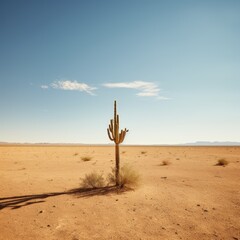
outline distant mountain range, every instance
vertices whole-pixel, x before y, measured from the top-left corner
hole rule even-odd
[[[222,141],[224,142],[220,141],[213,141],[215,142],[207,141],[196,141],[198,142],[189,143],[181,144],[179,145],[195,146],[240,146],[240,142]]]

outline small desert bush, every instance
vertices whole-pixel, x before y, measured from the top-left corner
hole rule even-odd
[[[163,160],[161,165],[163,166],[170,165],[172,163],[168,160]]]
[[[93,172],[89,174],[86,174],[84,178],[81,179],[81,187],[86,188],[97,188],[104,187],[105,185],[105,181],[104,177],[100,174],[96,172]]]
[[[225,166],[229,164],[229,163],[226,159],[222,158],[223,159],[219,159],[217,163],[218,166]]]
[[[82,159],[81,160],[85,162],[89,161],[93,158],[89,156],[84,156],[80,158]]]
[[[140,177],[140,175],[129,165],[127,164],[122,167],[121,167],[119,172],[120,184],[120,188],[127,187],[136,187],[139,185]],[[115,184],[116,180],[115,175],[115,168],[113,168],[111,173],[108,176],[108,182],[111,184]]]
[[[77,156],[78,154],[79,153],[74,153],[74,156]]]
[[[148,152],[145,151],[141,151],[141,154],[146,154]]]

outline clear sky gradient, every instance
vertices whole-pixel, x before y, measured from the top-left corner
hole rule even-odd
[[[0,141],[17,142],[110,143],[106,130],[110,119],[113,115],[113,100],[117,100],[121,127],[131,129],[125,140],[125,144],[174,144],[198,141],[240,141],[240,0],[200,0],[196,1],[174,0],[124,0],[120,1],[114,0],[64,0],[28,0],[0,0]]]

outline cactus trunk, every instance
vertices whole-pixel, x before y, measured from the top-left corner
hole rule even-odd
[[[115,169],[115,180],[116,186],[120,186],[120,177],[119,173],[120,167],[120,160],[119,149],[119,145],[124,141],[126,134],[128,131],[125,127],[125,129],[120,131],[120,134],[119,131],[119,115],[117,115],[117,110],[116,101],[114,101],[114,118],[110,120],[109,128],[107,130],[108,136],[110,140],[115,142],[115,164],[116,162]]]
[[[120,184],[120,175],[119,177],[120,162],[119,148],[119,144],[115,144],[115,161],[116,159],[115,174],[116,186],[119,186]]]

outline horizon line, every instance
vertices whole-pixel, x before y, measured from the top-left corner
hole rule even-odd
[[[195,141],[197,142],[183,143],[175,143],[169,144],[171,143],[151,144],[121,144],[121,146],[240,146],[240,142],[234,141]],[[25,146],[29,145],[29,146],[33,145],[38,146],[36,145],[45,146],[93,146],[113,146],[116,144],[112,143],[68,143],[54,142],[56,143],[48,142],[8,142],[0,141],[0,146],[8,145],[25,145]]]

